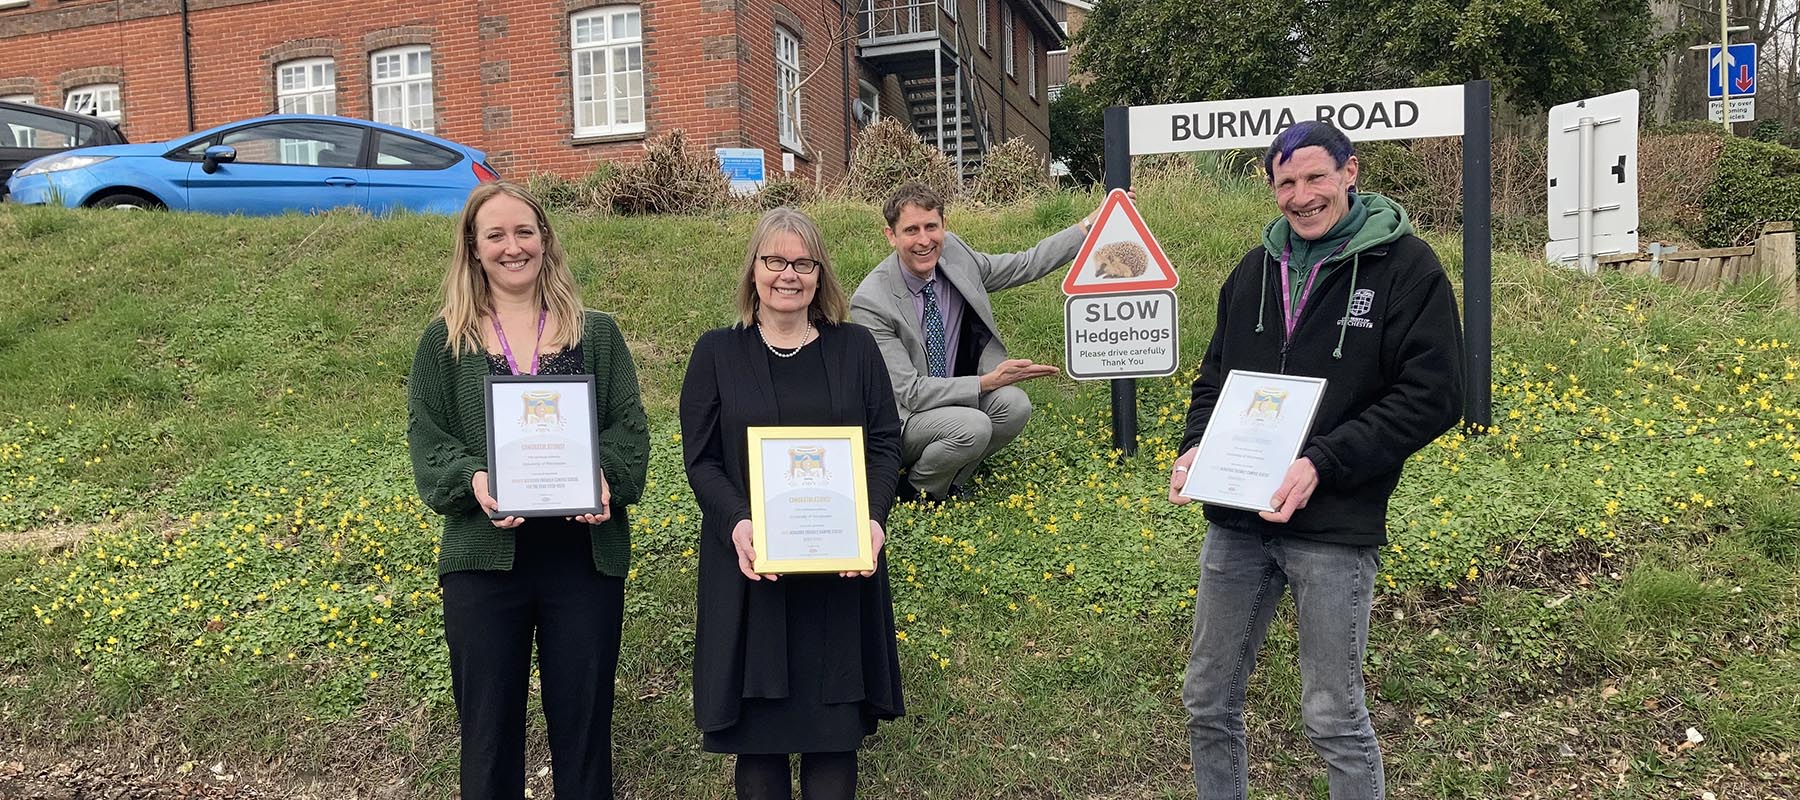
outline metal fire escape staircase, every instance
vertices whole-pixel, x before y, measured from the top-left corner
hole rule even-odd
[[[964,180],[971,179],[993,143],[989,117],[974,75],[974,51],[966,32],[945,7],[934,0],[864,0],[860,48],[861,56],[879,71],[896,76],[902,88],[913,131],[959,166]]]

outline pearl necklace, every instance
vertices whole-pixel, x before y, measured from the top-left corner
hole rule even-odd
[[[797,355],[812,339],[815,333],[813,326],[809,319],[806,324],[806,328],[801,343],[785,352],[767,341],[762,325],[757,325],[758,333],[769,352],[780,358],[791,358]]]

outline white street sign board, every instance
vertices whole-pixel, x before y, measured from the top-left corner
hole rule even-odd
[[[1550,243],[1546,247],[1546,258],[1553,261],[1578,259],[1582,203],[1581,184],[1589,182],[1595,254],[1636,251],[1639,220],[1637,163],[1638,153],[1639,91],[1630,90],[1552,107],[1549,113],[1547,214]],[[1583,119],[1590,120],[1591,162],[1582,163],[1581,135]]]
[[[1130,151],[1131,155],[1243,148],[1266,148],[1280,131],[1304,120],[1329,122],[1354,141],[1460,136],[1464,131],[1464,86],[1446,86],[1140,106],[1129,108]]]
[[[1072,296],[1065,301],[1066,349],[1065,370],[1071,378],[1086,380],[1166,376],[1175,373],[1179,364],[1178,316],[1177,297],[1169,289],[1113,294],[1092,294]]]
[[[1755,121],[1755,96],[1740,97],[1735,96],[1730,98],[1731,114],[1731,122],[1735,123]],[[1710,100],[1709,105],[1709,120],[1713,122],[1722,122],[1722,100]]]

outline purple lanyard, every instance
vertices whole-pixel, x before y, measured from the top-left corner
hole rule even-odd
[[[496,312],[490,306],[490,314],[496,335],[501,345],[510,373],[515,375],[519,374],[518,366]],[[547,314],[547,309],[541,309],[537,327],[538,342],[534,343],[533,351],[528,374],[536,374],[538,366],[538,348],[545,325]]]
[[[1292,337],[1301,314],[1310,295],[1314,281],[1320,271],[1319,267],[1327,260],[1342,250],[1343,246],[1322,258],[1313,266],[1300,290],[1300,295],[1297,301],[1291,298],[1289,271],[1289,264],[1291,256],[1291,246],[1284,247],[1280,262],[1281,296],[1286,334],[1288,338]]]

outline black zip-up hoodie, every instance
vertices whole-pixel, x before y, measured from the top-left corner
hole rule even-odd
[[[1328,383],[1301,455],[1311,460],[1320,479],[1307,505],[1283,524],[1264,522],[1257,513],[1208,504],[1206,519],[1238,530],[1355,545],[1385,545],[1387,506],[1407,458],[1461,420],[1464,380],[1462,335],[1452,286],[1432,249],[1415,235],[1402,207],[1377,194],[1362,193],[1359,199],[1369,206],[1369,218],[1344,249],[1333,255],[1304,306],[1291,342],[1284,334],[1278,255],[1290,228],[1280,216],[1265,229],[1265,244],[1249,252],[1221,286],[1215,331],[1193,386],[1181,453],[1199,444],[1226,375],[1234,369],[1326,378]]]

